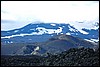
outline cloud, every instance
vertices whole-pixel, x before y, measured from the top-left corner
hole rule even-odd
[[[31,22],[38,21],[42,21],[46,23],[48,22],[63,23],[67,23],[77,21],[82,21],[87,20],[89,21],[99,17],[99,2],[97,1],[2,1],[1,4],[1,10],[8,12],[9,13],[2,13],[2,16],[1,14],[2,19],[13,20],[19,21],[16,23],[20,24],[19,26],[23,24],[24,24],[24,25],[29,23]]]
[[[17,20],[15,16],[7,12],[2,12],[1,10],[1,20],[9,20],[16,21]]]

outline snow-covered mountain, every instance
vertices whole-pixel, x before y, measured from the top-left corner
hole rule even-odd
[[[97,42],[99,39],[99,26],[98,22],[88,24],[85,22],[76,22],[76,25],[74,22],[74,26],[72,23],[68,24],[63,24],[65,23],[60,24],[54,23],[42,23],[38,22],[40,23],[37,22],[36,24],[32,23],[25,26],[21,28],[7,31],[1,31],[1,42],[4,43],[24,43],[22,42],[26,43],[29,42],[27,43],[34,42],[43,42],[54,36],[61,34],[65,34],[79,37],[89,41]]]

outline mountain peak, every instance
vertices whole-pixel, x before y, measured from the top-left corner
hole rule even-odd
[[[69,24],[63,24],[49,23],[43,23],[39,21],[35,21],[37,22],[34,24],[29,24],[21,28],[7,31],[1,31],[1,35],[2,43],[10,43],[14,42],[12,43],[19,42],[42,42],[47,40],[53,36],[58,36],[56,35],[64,34],[60,36],[60,40],[62,38],[63,40],[66,36],[66,34],[70,34],[69,35],[78,37],[89,40],[91,41],[91,40],[95,42],[96,41],[98,40],[98,35],[99,37],[98,30],[99,29],[93,29],[89,30],[85,28],[82,28],[81,31],[77,29],[73,26],[72,26]],[[39,38],[40,40],[37,39]]]

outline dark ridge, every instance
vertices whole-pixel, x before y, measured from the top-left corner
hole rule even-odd
[[[82,47],[84,48],[72,48],[67,51],[65,51],[59,54],[55,55],[53,55],[49,53],[46,54],[49,56],[45,57],[33,55],[30,56],[30,55],[23,56],[19,55],[14,56],[4,55],[1,56],[1,66],[99,66],[99,47],[98,50],[94,51],[94,50],[90,48],[86,48]]]

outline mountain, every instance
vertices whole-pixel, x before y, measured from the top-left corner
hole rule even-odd
[[[93,28],[89,29],[87,29],[87,27],[80,29],[70,24],[66,24],[62,23],[63,24],[51,23],[42,23],[38,22],[40,23],[37,22],[36,24],[31,23],[21,28],[12,30],[5,31],[1,31],[1,43],[4,44],[12,43],[10,44],[15,43],[25,43],[40,42],[44,42],[48,40],[50,38],[57,35],[61,34],[65,34],[73,36],[76,36],[84,39],[89,41],[96,42],[100,39],[98,39],[99,35],[99,29],[97,24],[93,25]],[[83,24],[79,22],[78,24]]]
[[[71,48],[83,48],[81,47],[88,48],[92,48],[92,49],[97,45],[94,43],[90,42],[78,37],[73,37],[75,36],[60,34],[62,35],[53,36],[53,37],[48,39],[48,40],[44,42],[32,43],[15,43],[8,45],[2,45],[1,48],[1,54],[4,55],[36,55],[47,56],[47,53],[56,54],[58,54],[62,52],[70,49]]]

